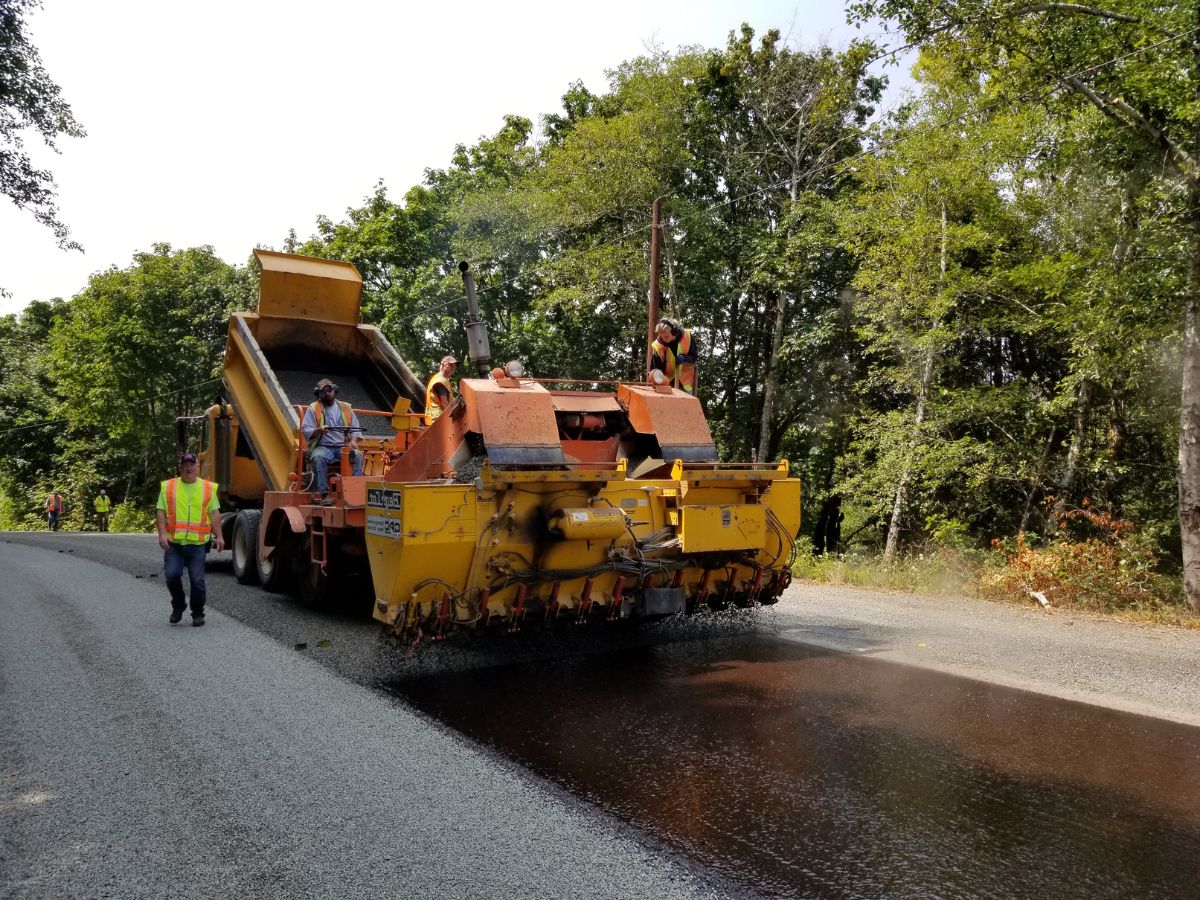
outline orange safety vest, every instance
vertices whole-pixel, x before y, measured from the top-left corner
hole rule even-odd
[[[181,479],[174,478],[165,482],[166,498],[166,521],[168,538],[172,540],[178,538],[191,538],[198,542],[208,541],[211,530],[211,525],[208,519],[208,508],[216,489],[216,484],[202,479],[202,501],[199,521],[192,519],[181,521],[178,514],[177,503],[177,486]]]
[[[64,507],[63,500],[61,496],[55,498],[53,495],[47,498],[45,507],[46,511],[53,511],[60,515],[64,512]]]
[[[431,425],[443,411],[434,400],[434,388],[438,383],[445,386],[452,401],[454,397],[453,385],[447,377],[441,374],[440,369],[430,377],[427,386],[425,404],[425,413],[424,417],[426,425]]]
[[[690,394],[695,393],[696,373],[695,364],[690,362],[678,363],[676,357],[676,353],[660,340],[656,338],[652,344],[652,352],[664,360],[665,369],[664,373],[674,386]],[[690,330],[684,328],[679,341],[679,354],[686,355],[690,352],[691,338]]]

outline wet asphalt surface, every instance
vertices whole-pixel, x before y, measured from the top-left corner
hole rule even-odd
[[[573,628],[554,633],[453,641],[434,647],[394,648],[366,615],[307,611],[291,599],[235,584],[225,554],[210,563],[211,607],[254,629],[291,656],[313,661],[421,720],[447,742],[464,739],[492,765],[589,811],[638,851],[679,866],[687,892],[806,897],[1200,897],[1200,729],[782,640],[780,615],[775,610],[637,628]],[[154,541],[140,535],[3,535],[5,541],[51,546],[130,575],[145,596],[161,593],[161,618],[168,611]],[[654,895],[654,888],[595,884],[597,896]]]

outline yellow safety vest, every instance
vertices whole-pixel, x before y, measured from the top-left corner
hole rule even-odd
[[[204,543],[209,540],[212,531],[208,516],[208,508],[217,489],[216,483],[202,480],[202,502],[199,509],[193,509],[191,504],[186,504],[182,515],[180,514],[177,488],[183,479],[175,478],[162,483],[165,494],[167,535],[170,540],[177,543]]]
[[[425,425],[431,425],[443,411],[434,400],[434,387],[439,384],[444,385],[452,401],[454,397],[453,385],[447,377],[441,374],[440,370],[432,375],[427,383],[425,403]]]
[[[352,426],[352,409],[350,403],[343,401],[335,401],[340,408],[343,420],[342,424],[348,428]],[[311,404],[314,414],[317,427],[324,428],[324,406],[318,400]]]
[[[690,394],[695,392],[695,383],[696,379],[695,364],[690,362],[678,363],[676,357],[676,353],[660,340],[655,339],[652,344],[652,351],[663,360],[666,368],[664,373],[669,381],[673,382],[674,386]],[[686,355],[690,352],[691,337],[690,330],[684,328],[679,341],[679,354]]]
[[[104,514],[109,512],[111,507],[111,498],[97,496],[94,501],[94,505],[96,513]]]

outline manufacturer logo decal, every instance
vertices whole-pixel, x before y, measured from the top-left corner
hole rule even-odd
[[[367,533],[372,535],[394,539],[398,539],[401,534],[401,523],[399,520],[386,518],[379,516],[368,515],[367,520]]]
[[[391,510],[400,510],[402,506],[402,496],[401,491],[378,488],[368,489],[367,502],[368,506],[376,507]]]

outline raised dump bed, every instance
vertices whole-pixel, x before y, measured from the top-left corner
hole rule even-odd
[[[226,349],[224,378],[227,394],[237,412],[238,424],[252,448],[268,490],[280,491],[289,489],[288,475],[294,471],[302,407],[313,402],[313,387],[319,378],[329,378],[339,385],[339,398],[356,408],[368,436],[390,437],[393,433],[388,416],[363,414],[367,411],[390,414],[399,399],[407,399],[416,413],[423,410],[423,386],[378,329],[360,322],[361,279],[353,265],[333,260],[320,260],[259,249],[254,252],[263,272],[257,313],[235,313],[231,319]]]

